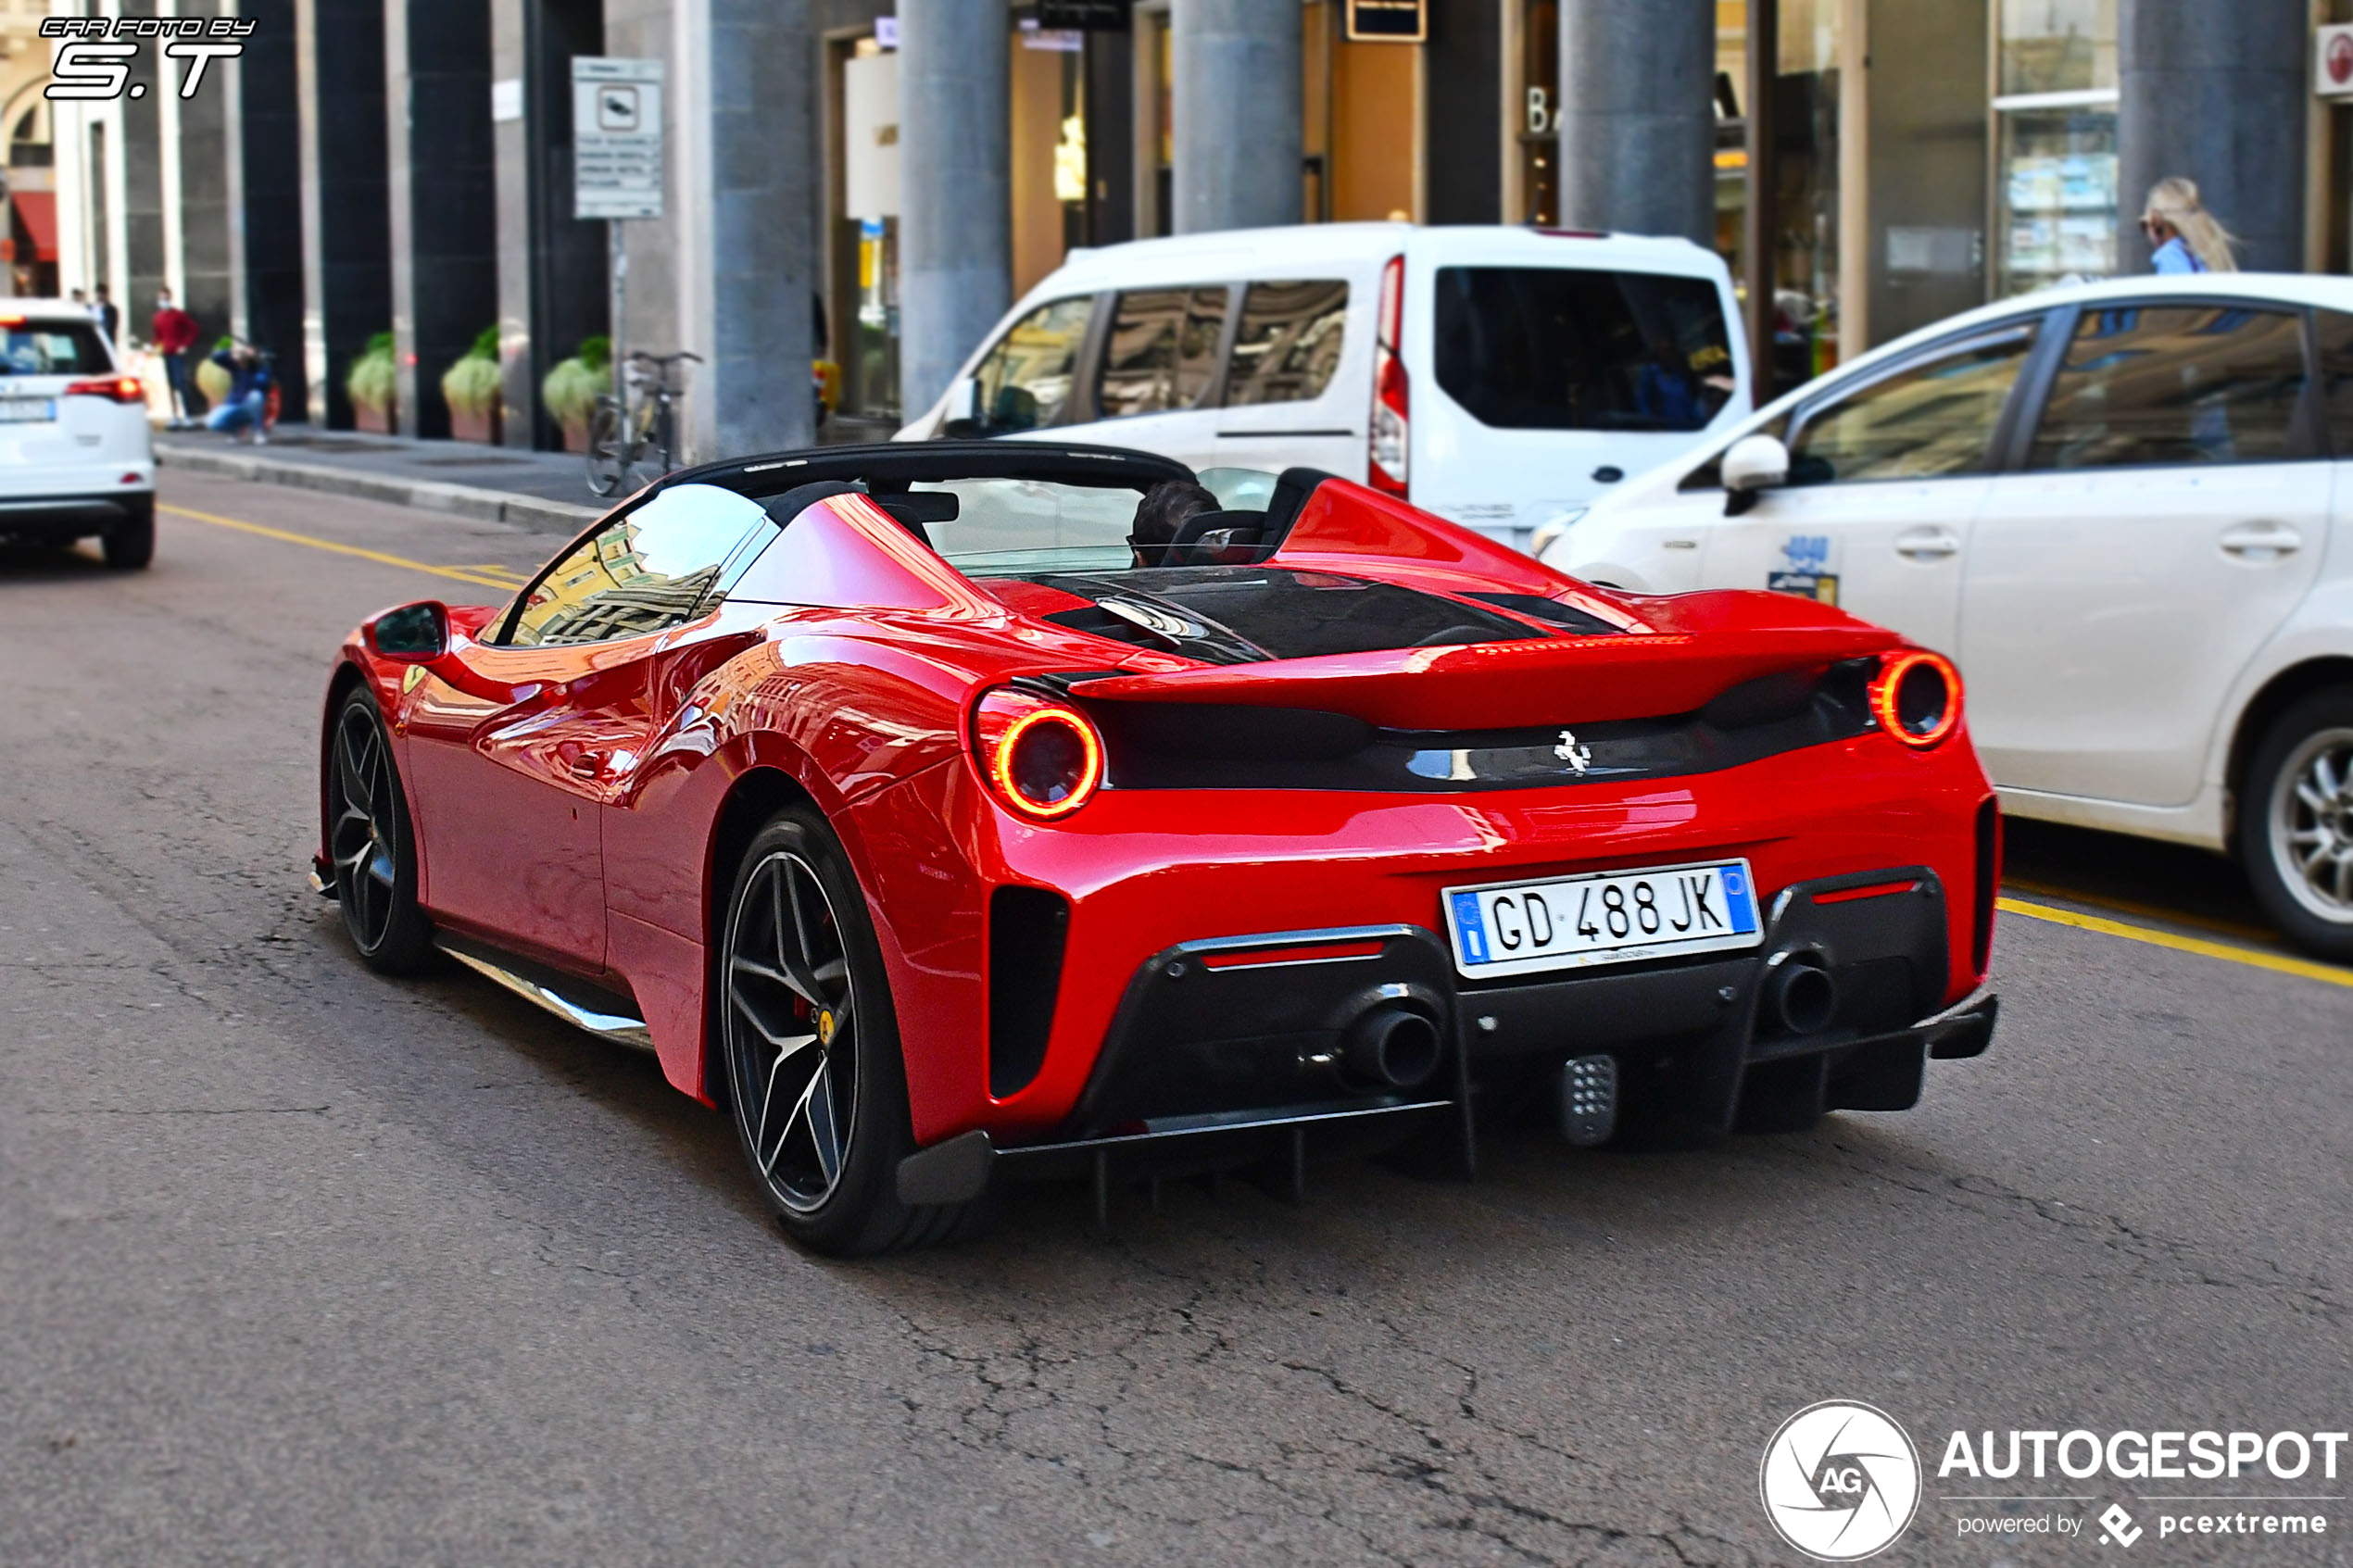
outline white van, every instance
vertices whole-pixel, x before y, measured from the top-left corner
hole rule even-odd
[[[1730,275],[1718,255],[1682,240],[1492,227],[1421,227],[1391,221],[1233,231],[1078,250],[1013,308],[937,402],[900,432],[900,440],[989,434],[1113,444],[1161,452],[1199,470],[1314,467],[1409,498],[1413,504],[1524,549],[1539,528],[1572,517],[1603,491],[1734,426],[1751,409],[1749,369]]]

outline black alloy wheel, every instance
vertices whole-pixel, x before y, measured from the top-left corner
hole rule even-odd
[[[900,1048],[887,983],[859,885],[833,833],[815,813],[796,808],[778,814],[756,837],[740,865],[732,893],[718,975],[727,1085],[742,1148],[769,1201],[791,1236],[817,1252],[860,1256],[940,1240],[956,1232],[973,1205],[910,1208],[896,1197],[896,1164],[912,1149]]]
[[[430,950],[432,929],[417,902],[418,877],[411,822],[383,719],[371,695],[363,687],[353,689],[339,708],[328,738],[325,787],[330,812],[329,850],[334,872],[334,888],[346,930],[366,963],[385,973],[411,973],[423,964]]]

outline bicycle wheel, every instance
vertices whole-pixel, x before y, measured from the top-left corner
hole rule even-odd
[[[635,458],[635,445],[625,432],[622,408],[617,399],[609,395],[598,397],[589,421],[586,458],[587,486],[594,495],[610,498],[619,489]]]
[[[632,451],[629,479],[633,491],[665,476],[674,467],[674,408],[667,398],[659,398],[651,407]]]

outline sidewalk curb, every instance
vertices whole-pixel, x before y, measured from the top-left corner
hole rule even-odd
[[[446,482],[412,480],[392,475],[258,455],[249,451],[227,452],[157,441],[153,445],[157,464],[194,472],[335,494],[514,526],[535,532],[572,533],[604,512],[604,508],[570,504],[507,492]]]

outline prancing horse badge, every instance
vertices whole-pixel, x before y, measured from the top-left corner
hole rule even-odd
[[[1591,748],[1578,742],[1572,731],[1565,729],[1560,733],[1560,742],[1553,748],[1554,756],[1569,764],[1576,773],[1582,775],[1588,771],[1591,761]]]

